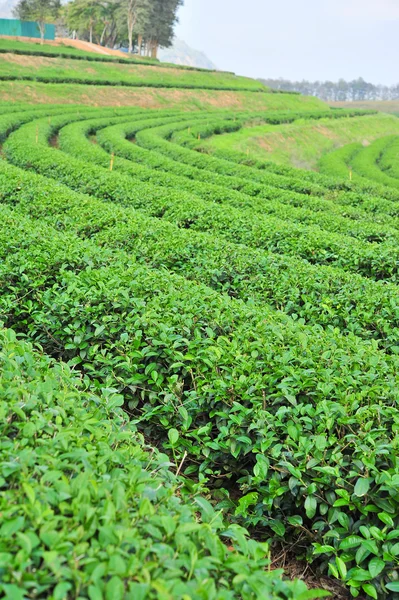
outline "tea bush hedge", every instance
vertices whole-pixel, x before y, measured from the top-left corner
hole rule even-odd
[[[133,599],[158,598],[229,599],[238,598],[303,599],[315,597],[302,582],[282,582],[281,573],[267,570],[269,545],[249,540],[245,530],[236,525],[227,526],[205,498],[182,493],[182,482],[172,473],[170,460],[166,455],[146,446],[143,440],[120,407],[124,398],[114,390],[104,388],[97,396],[88,390],[65,363],[56,363],[33,350],[31,345],[17,338],[11,329],[0,329],[0,386],[1,438],[0,506],[2,517],[0,532],[0,589],[5,599],[42,598],[61,599],[79,594],[79,598]]]
[[[352,181],[258,162],[247,164],[238,155],[210,156],[200,152],[199,138],[258,122],[280,123],[303,117],[301,113],[153,110],[135,108],[29,107],[20,105],[0,115],[2,155],[0,162],[0,377],[1,435],[0,511],[6,520],[0,525],[0,588],[5,598],[130,598],[301,599],[322,597],[328,593],[308,589],[302,581],[289,582],[271,568],[270,557],[278,543],[297,552],[346,586],[352,596],[394,600],[399,591],[398,412],[399,210],[397,191],[356,176]],[[374,163],[381,173],[391,168],[381,155]]]

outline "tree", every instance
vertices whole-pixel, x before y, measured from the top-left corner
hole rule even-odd
[[[13,15],[22,20],[28,20],[35,21],[39,28],[41,39],[41,44],[44,44],[44,39],[46,22],[50,22],[56,19],[60,11],[61,5],[60,0],[20,0],[13,10]]]
[[[152,0],[151,5],[151,13],[147,21],[147,25],[144,34],[150,54],[153,58],[157,58],[158,46],[167,47],[171,46],[173,42],[174,28],[178,20],[177,15],[178,8],[183,4],[183,0]]]
[[[97,0],[75,0],[67,5],[67,23],[69,28],[78,31],[88,31],[88,36],[91,44],[93,41],[93,33],[94,29],[101,21],[103,10],[103,4]]]
[[[312,95],[320,98],[325,101],[340,101],[338,102],[351,101],[380,100],[389,100],[398,98],[399,94],[399,86],[393,86],[391,87],[372,84],[361,78],[351,81],[346,81],[341,79],[337,82],[326,81],[322,82],[317,81],[315,82],[304,81],[298,82],[286,80],[260,79],[261,82],[272,88],[287,91],[296,91],[306,95]]]
[[[110,45],[113,46],[118,35],[118,30],[117,15],[119,8],[119,2],[116,0],[104,0],[101,4],[101,23],[102,29],[99,43],[106,46]]]
[[[128,47],[128,52],[133,53],[133,42],[135,29],[137,33],[143,29],[151,11],[151,0],[122,0],[119,4],[119,13],[122,19],[125,21],[127,29]]]
[[[168,47],[172,44],[175,23],[177,22],[177,8],[183,4],[183,0],[71,0],[64,8],[65,20],[70,31],[76,31],[91,42],[95,39],[99,44],[113,47],[117,45],[127,47],[129,52],[133,52],[134,44],[137,37],[138,54],[141,54],[141,46],[146,47],[152,56],[156,58],[158,46]]]

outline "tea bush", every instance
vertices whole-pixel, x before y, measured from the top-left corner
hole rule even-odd
[[[170,461],[167,456],[147,447],[120,407],[124,398],[114,390],[104,388],[99,396],[89,392],[78,377],[63,363],[55,363],[32,350],[32,346],[18,339],[12,330],[0,329],[0,391],[1,433],[0,509],[2,514],[0,533],[0,589],[5,599],[40,598],[60,599],[79,594],[79,598],[133,599],[158,598],[229,599],[238,598],[303,599],[315,597],[302,582],[282,582],[281,572],[267,571],[269,546],[248,539],[246,531],[236,525],[227,526],[205,498],[183,496],[181,482],[170,471]]]

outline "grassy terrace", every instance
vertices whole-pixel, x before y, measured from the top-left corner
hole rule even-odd
[[[0,38],[0,53],[13,53],[28,56],[30,55],[39,57],[44,56],[70,58],[78,60],[85,59],[97,62],[129,64],[154,65],[160,67],[171,67],[184,70],[209,71],[206,69],[199,69],[182,65],[176,65],[169,63],[160,62],[159,60],[148,57],[143,57],[133,56],[126,53],[126,56],[108,56],[93,52],[82,50],[66,43],[59,43],[55,45],[47,42],[42,46],[39,41],[35,42],[25,42],[4,38]]]
[[[247,155],[256,160],[271,160],[279,164],[285,164],[308,169],[315,168],[322,155],[346,144],[356,142],[367,144],[380,137],[392,133],[399,133],[399,120],[393,115],[378,114],[359,118],[330,120],[306,121],[298,121],[292,124],[279,126],[263,125],[243,128],[237,132],[214,136],[202,142],[199,147],[204,151],[216,154],[222,154],[227,150]]]
[[[11,79],[34,80],[52,83],[79,83],[97,85],[121,85],[126,86],[210,89],[242,90],[253,91],[267,91],[267,88],[257,81],[227,73],[215,72],[188,71],[176,68],[131,64],[112,64],[90,61],[48,57],[23,56],[12,53],[2,53],[0,57],[0,79],[4,80]]]
[[[0,102],[14,102],[18,97],[18,102],[34,104],[59,104],[63,103],[98,106],[139,106],[150,108],[166,108],[172,106],[178,106],[184,109],[194,110],[201,109],[223,109],[240,110],[251,109],[255,111],[264,110],[304,110],[325,109],[323,103],[316,99],[284,94],[274,94],[242,91],[210,90],[141,87],[137,89],[129,87],[96,85],[94,90],[92,85],[56,83],[58,84],[25,81],[0,81]]]

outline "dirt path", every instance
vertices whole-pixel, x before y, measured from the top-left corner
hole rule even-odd
[[[88,52],[111,56],[115,56],[127,58],[127,54],[121,51],[103,47],[99,45],[81,40],[74,40],[67,38],[57,38],[54,40],[46,40],[44,46],[50,45],[53,46],[67,46],[76,48]],[[9,36],[1,35],[0,39],[7,39],[17,41],[33,43],[40,45],[40,39],[36,38],[23,37],[19,36]]]
[[[105,55],[122,57],[127,58],[127,54],[121,51],[103,47],[99,45],[81,40],[74,40],[67,38],[58,38],[54,41],[58,43],[54,45],[62,45],[71,46],[78,49],[85,51],[92,52]]]

